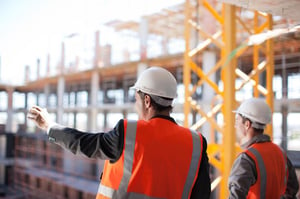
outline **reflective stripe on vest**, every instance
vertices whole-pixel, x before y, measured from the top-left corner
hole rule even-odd
[[[258,164],[260,175],[260,198],[263,199],[266,197],[267,175],[266,168],[262,157],[258,151],[254,148],[251,148],[247,150],[254,155],[256,158]],[[286,156],[283,150],[280,151],[283,153],[284,161],[285,166],[284,167],[285,169],[284,184],[286,188],[287,180],[287,176],[288,168],[287,163]]]
[[[129,181],[131,177],[133,164],[134,151],[135,147],[135,141],[137,125],[137,121],[128,121],[127,123],[125,143],[124,152],[124,167],[122,179],[120,185],[120,189],[116,190],[110,187],[108,187],[100,183],[98,190],[98,194],[100,194],[108,198],[128,198],[137,199],[135,198],[142,199],[161,199],[156,197],[151,197],[143,194],[130,192],[129,194],[127,191]],[[202,145],[201,147],[202,142],[197,132],[190,130],[192,136],[193,144],[192,158],[190,166],[182,195],[182,199],[188,198],[191,192],[197,172],[198,168],[198,162],[201,155],[202,149]]]
[[[265,199],[266,184],[267,178],[266,174],[266,169],[262,158],[260,154],[256,149],[252,148],[248,149],[248,151],[254,155],[256,157],[258,164],[260,175],[261,182],[260,185],[260,197],[261,199]]]
[[[192,158],[188,174],[186,182],[184,186],[183,194],[182,195],[182,199],[185,199],[189,197],[190,191],[193,185],[195,176],[197,172],[198,166],[198,162],[201,154],[201,141],[196,131],[190,130],[192,135],[193,143],[193,147]]]

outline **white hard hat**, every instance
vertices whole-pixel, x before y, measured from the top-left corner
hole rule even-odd
[[[147,94],[151,95],[151,96],[155,102],[161,105],[166,106],[170,106],[172,103],[172,99],[174,99],[177,95],[177,83],[175,77],[167,70],[163,68],[159,67],[150,67],[142,72],[135,84],[132,88]],[[169,98],[170,99],[165,99],[165,98]]]
[[[233,111],[234,112],[240,114],[244,117],[248,118],[253,124],[251,125],[255,128],[262,129],[264,129],[265,125],[271,122],[271,119],[272,113],[270,108],[265,101],[265,100],[257,98],[252,98],[247,100],[246,100],[243,102],[242,103],[237,110]]]

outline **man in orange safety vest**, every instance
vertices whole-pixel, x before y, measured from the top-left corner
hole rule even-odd
[[[253,199],[273,199],[288,198],[295,199],[299,186],[295,172],[295,170],[285,152],[280,147],[271,142],[269,135],[263,134],[266,124],[270,123],[272,115],[271,110],[263,99],[255,98],[251,98],[243,102],[235,112],[236,114],[236,119],[235,126],[238,139],[244,151],[239,154],[233,165],[229,179],[229,199],[236,199],[246,198]]]
[[[150,67],[141,73],[137,81],[133,87],[135,91],[135,109],[140,120],[132,121],[125,119],[121,119],[112,130],[107,132],[93,133],[84,132],[53,123],[49,118],[48,112],[40,107],[36,106],[32,107],[29,112],[28,118],[32,120],[42,129],[48,132],[49,140],[76,154],[81,153],[91,158],[98,158],[106,160],[101,181],[98,189],[97,198],[116,198],[149,199],[166,198],[170,199],[189,198],[196,198],[207,199],[211,196],[208,157],[206,151],[207,145],[206,140],[199,132],[179,126],[170,115],[173,101],[177,94],[177,82],[173,75],[168,71],[161,67]]]

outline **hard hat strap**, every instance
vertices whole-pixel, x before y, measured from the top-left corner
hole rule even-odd
[[[237,113],[244,119],[246,119],[250,121],[253,128],[260,129],[264,129],[266,125],[261,123],[256,122],[252,120],[246,116],[241,113]]]
[[[259,124],[261,123],[254,122],[250,120],[252,123],[253,124],[251,124],[253,128],[260,129],[264,129],[265,127],[265,125],[263,124]]]
[[[172,105],[173,99],[169,99],[163,98],[159,96],[151,95],[149,95],[156,103],[162,106],[163,106],[167,107]]]

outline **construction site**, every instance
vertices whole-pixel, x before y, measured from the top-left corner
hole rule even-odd
[[[38,105],[47,109],[54,121],[63,125],[94,133],[107,131],[113,128],[120,118],[139,119],[134,109],[134,91],[129,89],[136,81],[139,74],[150,65],[164,67],[173,74],[178,83],[177,91],[178,95],[175,101],[172,116],[178,124],[199,131],[207,138],[209,162],[211,166],[211,198],[228,198],[228,179],[234,159],[241,150],[236,143],[234,123],[236,116],[232,113],[243,100],[252,97],[264,98],[273,111],[273,123],[268,125],[265,133],[271,136],[273,141],[284,149],[296,169],[299,182],[300,179],[300,54],[300,2],[296,0],[287,1],[275,0],[258,1],[234,0],[206,0],[196,1],[186,0],[180,4],[165,8],[153,14],[142,16],[135,21],[112,20],[95,31],[82,34],[71,34],[57,46],[56,54],[51,52],[43,57],[36,57],[36,65],[19,66],[25,68],[24,83],[20,85],[8,84],[0,82],[0,198],[13,199],[33,198],[38,199],[88,199],[95,198],[104,161],[75,155],[48,141],[47,134],[36,127],[32,122],[27,120],[28,109],[34,105]]]

